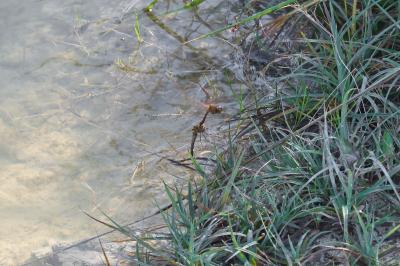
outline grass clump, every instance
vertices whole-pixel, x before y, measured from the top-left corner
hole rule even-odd
[[[398,265],[400,204],[399,187],[400,175],[400,3],[396,0],[323,0],[297,2],[292,8],[297,14],[297,21],[307,24],[311,32],[291,41],[301,44],[297,50],[283,56],[290,61],[283,73],[268,80],[277,88],[272,96],[270,90],[250,88],[237,119],[232,119],[226,150],[214,152],[215,166],[212,171],[206,171],[193,157],[193,164],[202,177],[201,181],[189,183],[185,191],[164,186],[172,207],[162,212],[167,231],[154,237],[169,240],[160,253],[144,244],[150,237],[137,241],[137,264],[151,264],[148,254],[162,258],[167,264],[180,265],[329,265],[335,264],[356,265]],[[287,15],[282,14],[269,25]]]

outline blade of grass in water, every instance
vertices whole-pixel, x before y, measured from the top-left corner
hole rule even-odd
[[[157,5],[158,0],[153,0],[145,9],[145,11],[150,12],[151,12],[155,5],[156,3]]]
[[[235,23],[230,24],[224,27],[218,29],[209,33],[202,35],[196,38],[189,41],[187,42],[192,42],[201,39],[213,36],[226,30],[234,27],[239,25],[243,25],[255,20],[279,10],[285,8],[290,5],[298,1],[296,0],[287,0],[283,2],[272,7],[266,9],[255,14],[251,16],[241,20]]]
[[[143,40],[141,36],[140,30],[139,17],[137,13],[136,15],[135,23],[134,27],[134,31],[136,36],[139,43],[142,43]]]
[[[162,16],[167,15],[174,14],[180,12],[184,10],[189,10],[197,7],[205,1],[206,0],[194,0],[190,2],[177,9],[170,11],[167,12],[162,14]]]
[[[99,237],[98,241],[99,239],[99,242],[102,252],[103,255],[105,260],[104,265],[109,266],[111,266],[111,264],[106,253],[101,241]]]
[[[145,14],[158,26],[167,33],[171,36],[173,37],[177,40],[182,44],[186,45],[187,47],[191,49],[196,50],[196,48],[189,44],[187,44],[185,38],[180,35],[175,31],[173,30],[164,23],[163,23],[159,17],[158,17],[151,11],[146,10]]]

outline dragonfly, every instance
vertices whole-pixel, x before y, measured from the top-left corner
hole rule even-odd
[[[206,111],[201,121],[192,128],[192,137],[190,149],[190,153],[193,158],[194,154],[194,149],[196,140],[198,135],[206,131],[205,130],[204,124],[206,121],[208,114],[218,114],[222,112],[222,107],[212,104],[208,104],[207,110]]]
[[[204,122],[205,124],[208,115],[211,114],[218,114],[222,112],[222,107],[219,106],[214,103],[212,97],[209,92],[210,86],[210,81],[206,80],[208,84],[202,85],[200,85],[200,89],[202,90],[205,95],[205,102],[201,102],[201,103],[206,109],[206,111],[201,121],[192,128],[192,138],[190,148],[190,154],[192,158],[194,155],[195,142],[199,134],[204,133],[205,131]]]
[[[201,121],[192,127],[192,137],[190,147],[190,154],[193,159],[194,155],[194,152],[196,140],[198,136],[206,131],[206,129],[204,125],[206,121],[209,114],[218,114],[222,112],[223,108],[220,106],[216,105],[212,99],[212,98],[208,91],[209,87],[207,86],[202,86],[200,85],[201,90],[204,92],[206,98],[204,102],[201,102],[201,104],[205,109],[206,107],[206,111],[201,120]],[[174,164],[189,168],[193,170],[193,168],[189,166],[189,165],[185,163],[186,161],[191,160],[191,158],[187,158],[182,160],[176,161],[177,160],[167,159]],[[205,159],[199,157],[195,159]]]
[[[205,132],[205,128],[204,124],[206,121],[208,115],[211,114],[217,114],[222,112],[222,107],[214,105],[215,104],[207,104],[207,109],[201,121],[192,128],[192,138],[190,148],[190,154],[193,159],[194,155],[194,151],[196,140],[199,134],[203,133]],[[168,158],[169,159],[167,160],[176,165],[184,167],[193,170],[195,169],[185,162],[191,160],[191,158],[179,160],[180,161]],[[204,158],[198,157],[195,159],[210,160],[209,158]]]

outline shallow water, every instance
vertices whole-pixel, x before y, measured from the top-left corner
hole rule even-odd
[[[218,70],[226,61],[232,48],[226,42],[215,39],[199,41],[190,46],[183,46],[167,27],[163,29],[139,11],[147,1],[117,0],[112,1],[100,0],[27,0],[23,1],[1,0],[0,5],[0,243],[0,265],[13,265],[21,263],[39,250],[44,252],[54,245],[71,242],[105,231],[104,227],[86,217],[82,209],[99,217],[98,207],[122,223],[134,220],[154,210],[154,200],[162,198],[162,181],[175,182],[176,176],[185,177],[191,174],[184,170],[173,167],[159,156],[183,156],[188,152],[191,135],[191,128],[201,117],[205,110],[202,103],[207,100],[200,86],[208,84],[208,89],[213,101],[228,108],[229,88],[223,83],[224,75]],[[187,11],[162,18],[170,28],[189,39],[211,30],[192,12]],[[215,27],[226,23],[226,11],[230,9],[228,1],[209,1],[199,16]],[[140,29],[144,42],[139,45],[133,29],[135,13],[139,15]],[[158,5],[161,10],[174,9],[172,2],[164,1]],[[217,124],[224,116],[220,116],[207,123]]]

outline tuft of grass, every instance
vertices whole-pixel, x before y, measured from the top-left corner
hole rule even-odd
[[[192,157],[195,169],[203,179],[198,182],[189,182],[185,188],[164,186],[171,206],[161,211],[166,227],[166,232],[140,238],[111,220],[110,226],[132,237],[137,243],[137,262],[152,264],[151,259],[143,260],[143,253],[161,257],[170,264],[179,265],[317,265],[345,263],[352,265],[381,265],[396,257],[397,247],[394,240],[399,238],[400,204],[399,186],[400,173],[400,3],[396,0],[355,0],[295,1],[287,0],[250,16],[237,24],[246,23],[292,4],[292,10],[276,18],[275,23],[295,12],[301,25],[308,25],[311,34],[300,33],[292,42],[300,44],[298,49],[281,55],[290,62],[288,71],[267,79],[277,88],[273,97],[270,91],[249,89],[247,95],[242,91],[234,93],[241,113],[232,119],[226,149],[214,151],[213,159],[217,162],[210,172]],[[167,239],[169,243],[161,248],[152,246],[149,240]],[[229,25],[217,32],[220,32],[235,25]],[[216,31],[201,37],[211,37]],[[273,20],[270,27],[277,27]]]

